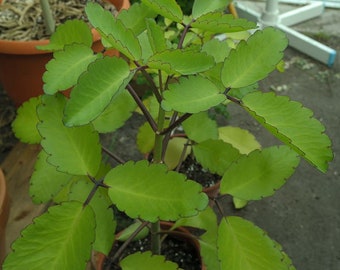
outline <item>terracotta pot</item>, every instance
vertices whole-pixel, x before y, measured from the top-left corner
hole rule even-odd
[[[49,40],[28,41],[20,41],[0,40],[0,82],[5,90],[11,98],[17,107],[30,98],[30,97],[37,96],[43,93],[43,85],[42,76],[45,71],[45,65],[53,56],[51,52],[41,51],[36,49],[36,46],[45,45],[49,43]],[[97,52],[101,51],[103,47],[100,41],[99,33],[93,29],[92,32],[94,42],[93,45],[93,49]],[[115,5],[118,10],[128,9],[130,5],[129,0],[108,0]],[[113,50],[108,53],[110,55],[118,55],[118,51]]]
[[[5,245],[6,225],[8,220],[9,212],[9,198],[7,192],[5,177],[0,167],[0,270],[3,261],[6,254]]]
[[[175,230],[177,230],[183,233],[189,235],[186,238],[187,241],[194,246],[197,251],[197,253],[200,257],[200,246],[198,241],[191,237],[190,238],[191,233],[185,228],[184,227],[180,227]],[[94,255],[94,260],[95,269],[98,270],[103,270],[104,264],[106,257],[105,255],[101,253],[98,253]],[[161,227],[163,230],[167,230],[170,229],[173,225],[173,223],[164,221],[161,221]],[[201,268],[202,270],[206,270],[205,264],[204,266],[202,262],[202,266]]]

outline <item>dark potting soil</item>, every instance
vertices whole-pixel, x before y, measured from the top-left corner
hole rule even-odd
[[[179,172],[184,174],[186,175],[188,179],[194,180],[199,183],[205,188],[211,187],[221,180],[221,176],[212,173],[202,167],[196,160],[193,156],[189,155],[183,162],[180,167]]]
[[[177,263],[181,269],[190,270],[197,270],[201,269],[201,265],[200,258],[194,246],[190,243],[184,240],[169,236],[167,236],[162,243],[162,248],[161,253],[165,256],[167,260]],[[150,239],[149,237],[131,242],[121,255],[118,261],[120,261],[125,257],[131,254],[138,252],[144,252],[150,249]],[[103,269],[108,270],[121,270],[121,269],[117,262],[111,263],[109,259],[105,260]],[[110,253],[110,257],[112,257],[122,244],[122,242],[116,241],[112,250]]]

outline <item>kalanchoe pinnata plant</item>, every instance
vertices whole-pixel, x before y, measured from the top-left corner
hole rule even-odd
[[[39,143],[42,147],[31,180],[30,194],[35,203],[54,202],[52,206],[23,231],[21,237],[12,245],[13,250],[6,259],[3,269],[84,269],[92,251],[108,254],[113,244],[116,221],[111,205],[140,222],[136,232],[146,226],[150,228],[152,239],[152,251],[127,256],[121,264],[122,269],[140,269],[142,261],[144,269],[177,269],[176,265],[160,259],[160,220],[174,221],[176,226],[189,226],[201,229],[204,233],[197,236],[203,261],[207,269],[294,269],[292,263],[280,246],[258,227],[241,217],[229,216],[218,217],[209,205],[220,203],[216,198],[210,203],[200,184],[175,169],[187,154],[193,154],[204,168],[221,176],[220,193],[231,195],[240,203],[273,195],[293,173],[301,157],[324,173],[332,159],[331,143],[321,123],[313,117],[313,112],[287,97],[257,89],[257,83],[282,64],[283,52],[288,44],[283,32],[271,27],[259,30],[254,23],[225,14],[225,1],[195,0],[191,16],[184,16],[178,4],[173,0],[143,0],[141,4],[135,4],[115,18],[96,3],[89,2],[86,7],[86,14],[92,26],[98,30],[107,49],[116,48],[122,57],[111,57],[101,53],[94,53],[91,48],[91,32],[86,23],[81,21],[69,21],[58,27],[45,49],[54,50],[54,59],[47,64],[44,76],[44,95],[30,100],[20,107],[13,128],[18,138],[27,143]],[[145,116],[145,124],[140,127],[136,141],[142,153],[151,153],[151,160],[125,161],[100,144],[99,134],[112,132],[121,127],[137,108]],[[237,104],[283,143],[262,149],[252,135],[237,127],[219,127],[208,115],[209,110],[217,106],[227,106],[231,102]],[[130,83],[137,73],[145,77],[153,94],[142,101]],[[113,168],[104,162],[103,151],[121,164]],[[177,31],[178,37],[169,39],[169,20]],[[176,132],[183,132],[187,137],[176,141],[171,137]],[[69,97],[61,92],[72,87]]]

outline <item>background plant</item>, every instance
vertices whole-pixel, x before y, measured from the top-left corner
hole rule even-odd
[[[88,2],[86,9],[88,19],[101,35],[105,47],[118,49],[124,57],[118,58],[95,54],[91,49],[92,37],[88,26],[80,20],[69,21],[56,29],[50,44],[43,48],[54,51],[54,59],[48,63],[43,79],[45,95],[32,99],[20,108],[13,127],[18,137],[26,143],[40,143],[42,147],[32,176],[30,192],[35,203],[45,203],[52,200],[54,205],[23,231],[23,236],[13,244],[13,251],[6,259],[4,269],[54,269],[83,269],[92,249],[107,254],[112,246],[116,224],[112,204],[132,218],[142,220],[136,232],[148,225],[153,237],[152,253],[159,254],[159,220],[175,221],[177,226],[190,226],[205,230],[199,238],[203,260],[208,269],[293,269],[291,262],[278,243],[271,239],[258,227],[243,218],[231,216],[222,217],[220,221],[208,204],[208,198],[199,184],[163,164],[171,145],[170,136],[180,125],[191,142],[193,152],[202,166],[222,176],[220,194],[229,194],[241,201],[256,200],[273,195],[293,173],[301,156],[322,172],[326,171],[332,156],[329,139],[324,133],[324,128],[310,110],[284,96],[262,92],[257,87],[257,82],[280,66],[287,40],[283,33],[271,27],[259,31],[254,23],[223,13],[226,2],[195,0],[191,16],[185,16],[176,1],[144,0],[142,4],[135,4],[127,11],[121,12],[116,19],[96,3]],[[139,129],[138,146],[142,152],[153,152],[153,161],[124,162],[100,144],[99,133],[111,132],[122,126],[138,105],[147,122]],[[209,110],[217,106],[226,106],[230,102],[238,104],[284,144],[260,150],[254,139],[241,139],[244,131],[231,127],[218,127],[208,115]],[[146,252],[131,255],[121,262],[122,268],[141,267],[140,260],[146,269],[178,269],[176,266]],[[143,102],[130,84],[131,79],[140,72],[150,84],[152,96]],[[155,22],[156,16],[162,16],[176,26],[178,38],[170,39],[166,34],[167,29]],[[122,164],[113,168],[103,162],[102,151]],[[69,99],[59,92],[73,87]],[[227,39],[222,41],[213,37],[227,32]],[[247,30],[258,30],[250,35]]]

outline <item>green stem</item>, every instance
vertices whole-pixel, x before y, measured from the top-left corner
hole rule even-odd
[[[44,19],[47,32],[47,34],[51,35],[55,30],[55,21],[53,17],[51,9],[48,0],[40,0],[40,4],[42,9]]]

